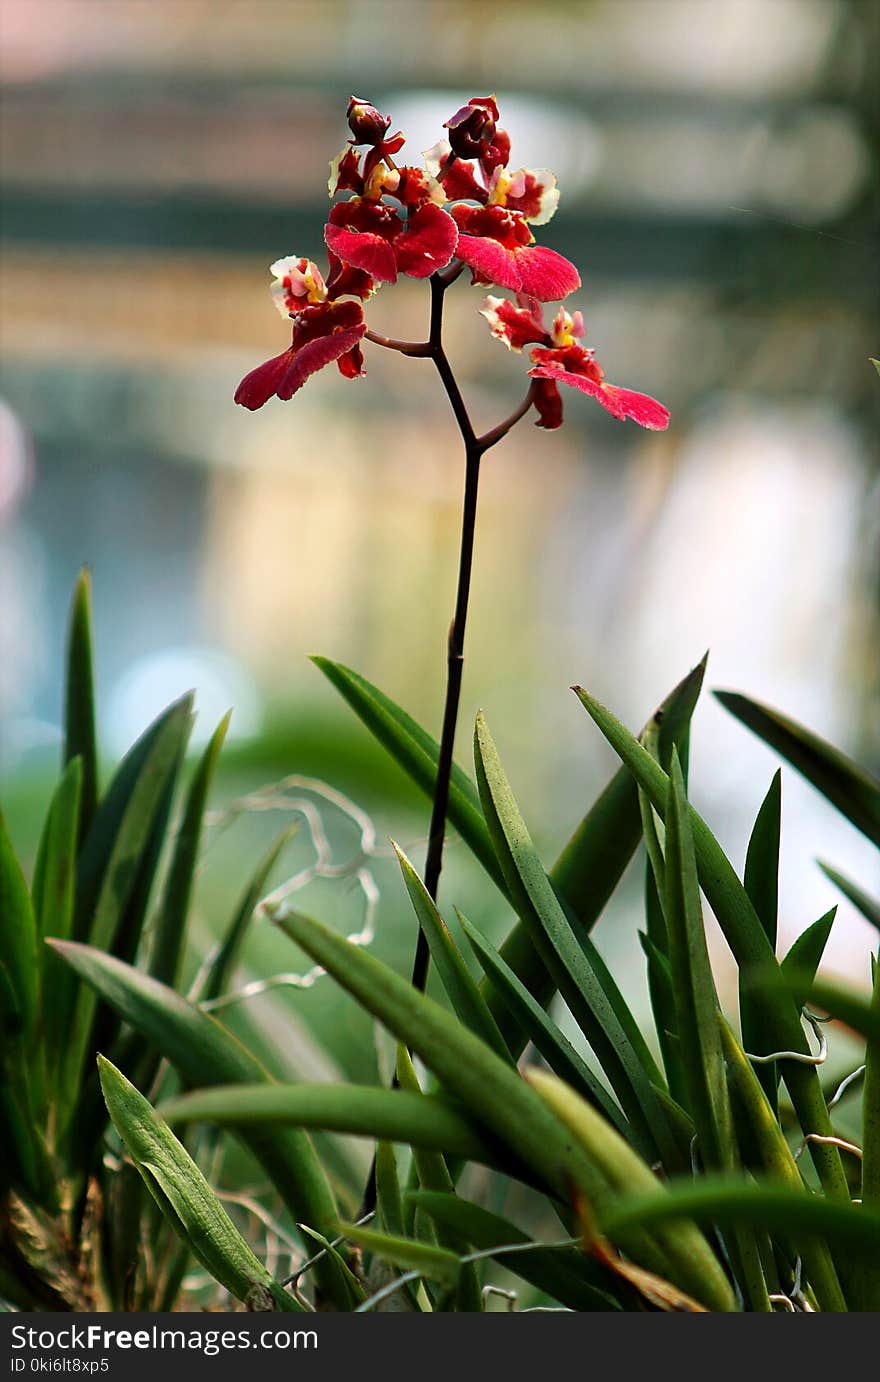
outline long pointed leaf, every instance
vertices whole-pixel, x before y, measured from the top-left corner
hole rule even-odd
[[[761,998],[763,1017],[773,1034],[775,1049],[810,1053],[800,1020],[800,1012],[786,986],[770,943],[752,904],[727,857],[698,813],[690,806],[689,815],[701,885],[740,967],[760,974],[763,986]],[[575,688],[578,698],[660,813],[664,810],[669,779],[662,769],[613,715],[582,688]],[[816,1071],[812,1066],[789,1061],[783,1063],[783,1074],[804,1132],[831,1135],[832,1127]],[[811,1142],[811,1157],[828,1192],[849,1198],[846,1177],[837,1148],[830,1144]]]
[[[174,991],[111,956],[87,946],[52,941],[54,948],[124,1021],[133,1026],[170,1061],[189,1085],[272,1082],[269,1074],[256,1058],[224,1027]],[[332,1235],[337,1207],[308,1135],[293,1129],[242,1128],[240,1137],[262,1164],[294,1217]],[[339,1289],[339,1281],[319,1263],[316,1272],[328,1289]]]
[[[515,801],[484,718],[478,716],[475,737],[475,755],[478,783],[489,828],[519,915],[531,928],[532,940],[572,1012],[597,1055],[637,1138],[669,1167],[681,1165],[681,1153],[644,1061],[624,1030],[584,948],[579,944],[539,859]]]
[[[191,782],[165,885],[162,901],[155,923],[149,970],[153,977],[164,983],[175,985],[179,971],[208,795],[216,766],[228,729],[232,712],[228,711],[222,719],[208,742]]]
[[[82,785],[79,821],[79,844],[87,838],[96,811],[98,796],[98,778],[92,638],[91,599],[91,580],[89,570],[84,568],[79,575],[74,591],[69,620],[65,690],[64,765],[68,764],[76,757],[82,761]]]
[[[151,1194],[173,1227],[203,1265],[233,1296],[254,1308],[268,1298],[276,1310],[296,1312],[303,1308],[272,1278],[236,1228],[194,1161],[149,1103],[111,1063],[98,1056],[101,1086],[112,1122]]]
[[[748,846],[744,879],[744,886],[771,946],[776,947],[778,916],[778,878],[781,825],[781,771],[777,771],[757,815]],[[763,1027],[760,1010],[756,1012],[747,988],[740,975],[739,988],[740,1014],[744,1045],[751,1052],[763,1055],[774,1050],[772,1040]],[[759,1067],[758,1077],[773,1108],[778,1106],[778,1067],[774,1063]]]
[[[860,886],[850,880],[838,871],[826,863],[819,861],[819,866],[832,883],[836,885],[844,895],[862,914],[873,925],[880,931],[880,901],[867,894]]]
[[[484,1000],[435,904],[411,863],[401,849],[392,841],[408,893],[421,929],[427,938],[435,967],[454,1010],[465,1025],[488,1044],[504,1059],[510,1061],[511,1057],[497,1024]]]
[[[880,782],[843,753],[801,725],[768,706],[735,692],[716,690],[715,695],[722,705],[795,767],[862,832],[876,844],[880,845]]]

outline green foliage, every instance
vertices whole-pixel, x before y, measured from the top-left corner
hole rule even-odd
[[[162,1310],[197,1302],[188,1283],[193,1265],[247,1309],[481,1311],[503,1268],[521,1300],[575,1310],[874,1310],[880,1303],[880,989],[862,993],[820,974],[834,911],[807,927],[784,958],[775,953],[782,793],[778,773],[755,819],[742,878],[686,795],[689,732],[706,664],[688,674],[635,736],[583,690],[578,698],[620,759],[620,767],[578,824],[553,867],[545,868],[483,716],[476,721],[474,777],[454,768],[448,819],[512,911],[507,939],[496,946],[479,923],[433,901],[413,863],[398,849],[403,889],[432,952],[435,997],[424,995],[374,955],[313,918],[278,910],[279,945],[295,944],[399,1043],[395,1088],[282,1080],[220,1020],[247,929],[288,835],[282,835],[256,865],[226,917],[211,920],[219,942],[189,997],[180,983],[196,962],[188,935],[210,791],[229,722],[223,718],[181,789],[192,712],[189,697],[168,708],[106,777],[96,750],[89,580],[83,576],[74,595],[69,642],[63,759],[29,886],[0,825],[0,1198],[0,1296],[16,1308]],[[789,719],[727,692],[722,702],[796,767],[871,840],[880,838],[880,788],[859,766]],[[642,839],[646,848],[645,912],[639,927],[654,1028],[641,1027],[590,933]],[[841,1140],[805,1034],[803,1009],[827,1013],[865,1045],[860,1164]],[[392,700],[348,668],[317,661],[380,745],[428,795],[434,790],[437,742]],[[267,1269],[252,1220],[233,1221],[238,1186],[255,1162],[269,1189],[244,1201],[297,1248],[306,1268],[289,1291]],[[704,898],[716,915],[739,972],[741,1038],[722,1013],[704,925]],[[331,1141],[340,1134],[377,1142],[375,1219],[353,1223],[362,1185]],[[825,865],[828,877],[875,924],[880,911],[865,891]],[[565,1034],[552,1011],[557,995],[569,1010]]]

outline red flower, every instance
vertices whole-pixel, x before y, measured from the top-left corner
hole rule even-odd
[[[454,220],[432,201],[426,200],[410,212],[406,221],[386,202],[358,196],[334,206],[325,229],[325,240],[329,249],[348,265],[364,271],[381,282],[395,283],[399,272],[417,278],[426,278],[449,263],[456,248],[458,233]]]
[[[343,292],[366,298],[374,289],[368,276],[349,269],[332,255],[330,273],[326,283],[316,266],[308,259],[291,257],[276,262],[270,270],[275,276],[271,294],[283,316],[291,316],[294,322],[290,348],[261,365],[243,379],[235,393],[235,402],[251,410],[259,409],[273,394],[284,400],[291,398],[313,374],[334,360],[344,377],[353,378],[364,374],[360,341],[366,330],[361,302],[336,300]]]
[[[631,419],[650,430],[665,430],[669,422],[669,410],[651,397],[606,383],[604,373],[592,350],[578,343],[585,330],[580,312],[570,315],[561,307],[549,332],[544,325],[540,305],[534,298],[520,293],[515,304],[506,300],[488,296],[481,309],[494,336],[514,351],[521,352],[524,346],[532,344],[530,377],[537,381],[534,402],[539,417],[537,425],[549,429],[559,428],[562,421],[562,403],[557,384],[562,382],[597,399],[606,410],[618,419]]]
[[[473,283],[493,284],[526,294],[543,302],[559,300],[580,287],[581,281],[575,266],[555,251],[535,244],[524,214],[496,204],[483,207],[455,206],[452,213],[460,231],[456,254],[472,271]]]

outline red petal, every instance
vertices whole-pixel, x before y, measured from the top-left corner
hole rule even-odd
[[[484,187],[477,181],[471,163],[460,159],[445,162],[440,179],[445,192],[450,200],[464,199],[485,203],[488,195]]]
[[[365,374],[362,351],[359,344],[337,359],[337,364],[339,371],[344,377],[351,378],[361,377]]]
[[[348,330],[337,331],[330,335],[317,338],[307,343],[293,355],[288,369],[275,391],[280,399],[288,400],[299,390],[309,377],[328,364],[339,359],[358,344],[366,329],[366,323]]]
[[[404,231],[395,239],[394,246],[398,267],[401,272],[416,278],[425,278],[448,264],[455,251],[458,238],[458,229],[451,217],[433,203],[427,203],[410,216]]]
[[[456,255],[473,270],[474,280],[518,291],[522,286],[521,276],[514,251],[506,249],[497,240],[459,234]]]
[[[563,382],[597,399],[611,415],[621,420],[629,418],[646,428],[653,430],[666,430],[671,415],[664,406],[649,396],[604,383],[598,383],[582,375],[540,366],[528,372],[532,377]]]
[[[514,251],[520,272],[522,291],[544,302],[560,300],[581,286],[581,279],[574,265],[557,252],[542,246],[528,246]]]
[[[255,410],[263,406],[275,393],[294,357],[293,349],[289,348],[281,354],[265,362],[252,371],[241,381],[234,395],[234,402],[250,410]]]
[[[555,380],[542,378],[535,382],[534,405],[539,416],[536,426],[549,430],[553,430],[561,426],[563,419],[562,399]]]
[[[350,230],[344,227],[328,223],[325,227],[325,243],[341,260],[383,282],[395,283],[397,278],[397,264],[394,251],[388,241],[371,232]]]

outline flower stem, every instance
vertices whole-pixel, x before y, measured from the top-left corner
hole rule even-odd
[[[366,338],[374,343],[407,355],[434,360],[461,434],[465,450],[465,479],[458,578],[455,609],[447,640],[447,683],[427,852],[424,882],[429,895],[436,901],[442,867],[446,819],[463,670],[464,645],[473,562],[481,456],[507,434],[532,406],[535,386],[532,382],[522,402],[504,421],[478,437],[443,346],[442,335],[443,298],[447,289],[464,267],[453,261],[453,269],[434,274],[430,280],[432,294],[429,339],[423,343],[404,342],[367,331]],[[430,962],[430,951],[425,933],[419,929],[412,975],[412,985],[424,993]],[[376,1162],[374,1156],[361,1207],[361,1216],[373,1210],[376,1204]]]

